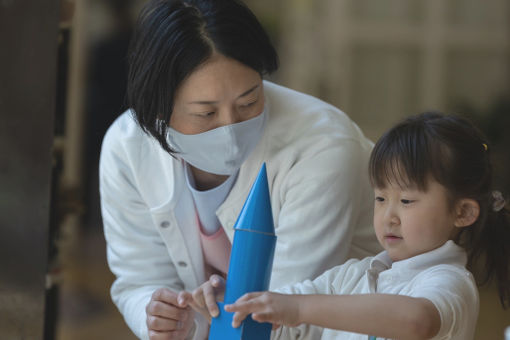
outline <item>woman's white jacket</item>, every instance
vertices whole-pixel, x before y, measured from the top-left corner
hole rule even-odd
[[[264,87],[268,120],[262,139],[240,169],[237,180],[228,196],[216,213],[229,238],[233,239],[233,226],[262,163],[266,161],[274,222],[277,239],[271,282],[271,289],[306,279],[313,279],[327,269],[339,264],[352,257],[362,258],[377,253],[380,248],[375,238],[372,225],[373,194],[369,185],[367,165],[372,144],[346,115],[334,107],[313,97],[264,81]],[[128,110],[113,123],[103,141],[100,165],[100,193],[108,262],[116,278],[111,290],[112,298],[132,330],[139,338],[148,339],[145,308],[155,290],[164,286],[176,291],[194,289],[206,280],[197,219],[192,197],[185,181],[183,164],[165,152],[156,141],[141,130]],[[207,325],[199,315],[190,339],[206,339]]]

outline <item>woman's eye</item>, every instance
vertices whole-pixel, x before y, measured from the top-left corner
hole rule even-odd
[[[254,105],[257,101],[256,99],[255,101],[240,105],[242,106],[240,107],[246,108]]]
[[[402,199],[401,198],[401,203],[406,204],[404,205],[412,203],[413,201],[414,200]]]
[[[382,197],[377,196],[376,198],[375,196],[375,200],[378,202],[384,202],[384,198]]]

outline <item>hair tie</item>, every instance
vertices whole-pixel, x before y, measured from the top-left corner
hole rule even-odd
[[[493,211],[498,212],[506,205],[506,202],[501,192],[499,191],[492,191],[492,195],[493,201],[492,207]]]

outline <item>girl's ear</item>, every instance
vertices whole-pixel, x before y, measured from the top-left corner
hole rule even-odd
[[[473,199],[469,199],[465,198],[467,199],[462,199],[457,202],[455,210],[456,218],[454,225],[457,227],[466,227],[471,225],[476,222],[479,216],[480,212],[480,207],[477,201]]]

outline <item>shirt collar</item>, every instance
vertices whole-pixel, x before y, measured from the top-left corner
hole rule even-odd
[[[211,189],[203,191],[196,189],[196,184],[192,173],[189,164],[183,161],[185,168],[185,176],[187,185],[191,192],[193,193],[194,197],[198,195],[205,196],[203,195],[210,196],[214,195],[223,197],[219,202],[223,202],[225,198],[230,191],[236,180],[239,170],[238,170],[233,174],[228,177],[223,183]]]
[[[380,272],[389,269],[422,270],[435,265],[444,264],[448,264],[465,267],[467,260],[467,256],[465,250],[456,244],[451,240],[449,240],[440,247],[433,250],[404,260],[393,262],[389,257],[386,251],[384,251],[376,255],[370,262],[370,268]]]

